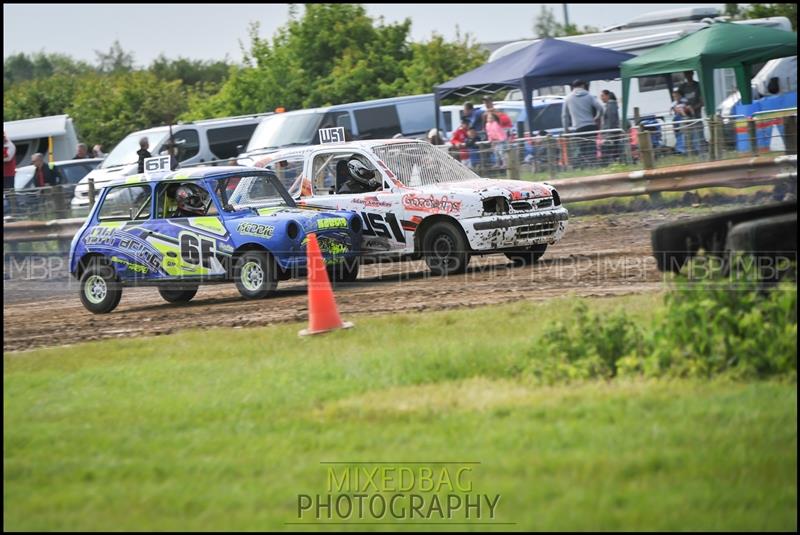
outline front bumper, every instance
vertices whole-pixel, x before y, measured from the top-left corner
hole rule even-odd
[[[481,251],[531,246],[537,244],[552,244],[557,242],[562,238],[568,224],[568,211],[562,206],[548,210],[511,214],[494,215],[467,219],[461,221],[471,247],[474,251]]]

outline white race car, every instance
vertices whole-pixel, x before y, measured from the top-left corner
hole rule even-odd
[[[503,253],[517,264],[533,263],[541,257],[547,246],[561,240],[567,226],[568,214],[554,188],[548,184],[516,180],[484,179],[442,150],[426,142],[404,139],[332,143],[312,146],[287,148],[267,155],[254,165],[275,171],[301,206],[331,209],[351,209],[361,214],[364,225],[362,251],[365,256],[423,257],[433,274],[453,274],[465,271],[471,256],[476,254]]]

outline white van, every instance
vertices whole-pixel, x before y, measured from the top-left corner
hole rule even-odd
[[[16,163],[18,167],[29,165],[33,154],[39,152],[45,155],[45,160],[49,160],[49,138],[52,137],[53,143],[53,157],[55,161],[68,160],[73,158],[77,151],[78,140],[72,120],[68,115],[51,116],[4,122],[4,130],[9,139],[13,142],[16,148]]]
[[[178,148],[177,157],[180,167],[187,167],[235,158],[248,143],[258,124],[269,113],[236,117],[206,120],[173,125],[171,129],[174,142]],[[149,152],[154,156],[166,151],[166,145],[170,137],[170,126],[160,126],[131,133],[116,145],[100,166],[82,179],[76,188],[71,204],[73,208],[85,207],[89,205],[89,193],[88,180],[92,179],[97,189],[114,179],[138,173],[138,160],[139,140],[143,137],[147,137],[149,142]]]

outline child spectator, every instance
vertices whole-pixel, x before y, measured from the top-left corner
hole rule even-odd
[[[491,143],[496,159],[496,167],[503,167],[505,163],[505,154],[507,146],[507,134],[505,130],[501,125],[495,113],[486,112],[486,132],[488,141]]]
[[[453,133],[450,140],[452,150],[458,154],[458,159],[463,163],[467,163],[469,160],[469,151],[466,146],[465,143],[467,139],[469,130],[469,120],[465,119],[462,119],[460,125]]]

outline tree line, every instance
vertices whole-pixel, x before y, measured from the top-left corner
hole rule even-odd
[[[4,60],[4,121],[69,113],[82,140],[110,148],[132,131],[177,121],[266,112],[282,106],[288,110],[431,92],[434,86],[485,63],[488,56],[469,35],[457,35],[452,42],[435,33],[426,42],[410,41],[411,19],[389,24],[369,17],[361,4],[306,4],[301,15],[297,5],[290,5],[290,19],[270,38],[260,37],[258,23],[250,23],[248,46],[241,43],[243,62],[158,58],[146,67],[135,68],[133,55],[115,42],[107,52],[97,51],[94,65],[59,53],[14,54]]]

